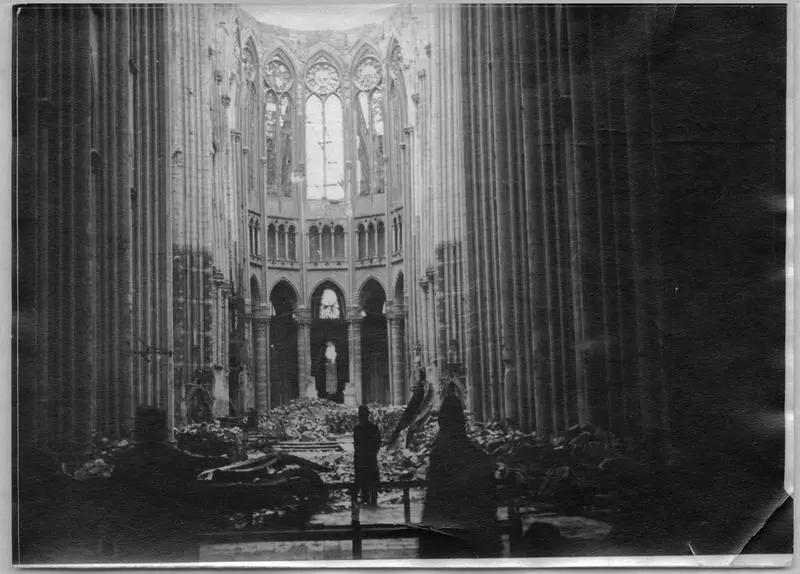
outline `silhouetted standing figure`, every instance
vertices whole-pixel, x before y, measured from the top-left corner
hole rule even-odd
[[[420,554],[422,558],[493,557],[500,555],[500,539],[496,516],[497,508],[494,478],[495,465],[492,459],[475,445],[466,435],[466,421],[461,401],[456,394],[448,394],[442,402],[439,413],[439,432],[432,446],[427,477],[427,487],[422,522],[432,533],[420,539]]]
[[[358,410],[359,422],[354,431],[354,459],[356,488],[360,490],[363,503],[373,505],[377,504],[377,489],[379,478],[377,455],[381,442],[381,436],[378,427],[370,421],[370,413],[368,407],[361,405]]]

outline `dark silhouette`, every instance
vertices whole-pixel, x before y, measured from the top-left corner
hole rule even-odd
[[[122,561],[147,561],[156,556],[165,561],[196,560],[197,535],[207,521],[216,520],[210,512],[201,512],[199,499],[192,486],[195,477],[204,470],[231,463],[229,458],[195,455],[174,447],[169,442],[169,433],[166,411],[149,407],[138,407],[135,416],[135,445],[113,458],[114,472],[108,484],[111,491],[105,505],[107,530]]]
[[[500,540],[497,517],[496,487],[494,481],[495,465],[491,458],[477,447],[466,435],[466,422],[461,400],[454,394],[448,394],[443,400],[439,413],[439,432],[431,449],[429,469],[427,475],[427,488],[422,523],[432,531],[420,539],[420,555],[424,558],[480,557],[494,557],[500,555]]]
[[[408,447],[412,442],[414,432],[419,425],[427,419],[431,409],[433,398],[433,394],[432,389],[426,383],[426,371],[422,368],[417,371],[417,379],[412,389],[412,396],[401,418],[398,422],[389,439],[387,445],[395,445],[398,439],[400,434],[404,429],[408,428],[405,446]]]
[[[358,410],[359,422],[354,431],[354,460],[356,489],[360,490],[362,499],[366,504],[377,505],[377,488],[379,481],[379,475],[377,459],[377,455],[381,442],[381,436],[378,427],[369,420],[370,413],[368,407],[361,405]]]

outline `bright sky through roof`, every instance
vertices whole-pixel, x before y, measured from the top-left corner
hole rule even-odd
[[[331,4],[310,2],[302,4],[240,4],[241,8],[263,23],[295,30],[347,30],[383,21],[396,5],[372,3],[360,4]]]

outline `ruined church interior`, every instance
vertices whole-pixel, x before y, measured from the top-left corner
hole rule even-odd
[[[162,409],[169,429],[227,417],[258,417],[301,399],[324,399],[344,405],[405,406],[422,371],[433,388],[453,381],[470,421],[497,421],[548,444],[570,429],[594,428],[638,442],[653,464],[695,469],[680,475],[681,489],[712,489],[729,509],[746,490],[756,504],[749,517],[780,507],[784,490],[786,147],[786,7],[765,5],[366,5],[341,7],[215,4],[87,5],[24,6],[14,20],[14,383],[15,469],[35,455],[65,461],[102,436],[115,441],[131,436],[138,407]],[[722,534],[722,518],[709,516],[708,539]]]

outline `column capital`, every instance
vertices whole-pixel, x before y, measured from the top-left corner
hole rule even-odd
[[[360,306],[353,306],[348,308],[347,313],[347,321],[350,323],[356,323],[360,324],[363,319],[362,314],[362,310]]]
[[[295,310],[294,313],[294,317],[297,323],[301,325],[307,325],[311,323],[311,309],[307,307],[303,307]]]
[[[405,312],[404,305],[401,303],[397,303],[390,306],[387,310],[386,316],[388,321],[398,321],[404,318]]]
[[[268,323],[271,317],[268,309],[263,308],[252,311],[251,318],[254,323],[260,324],[264,324]]]

